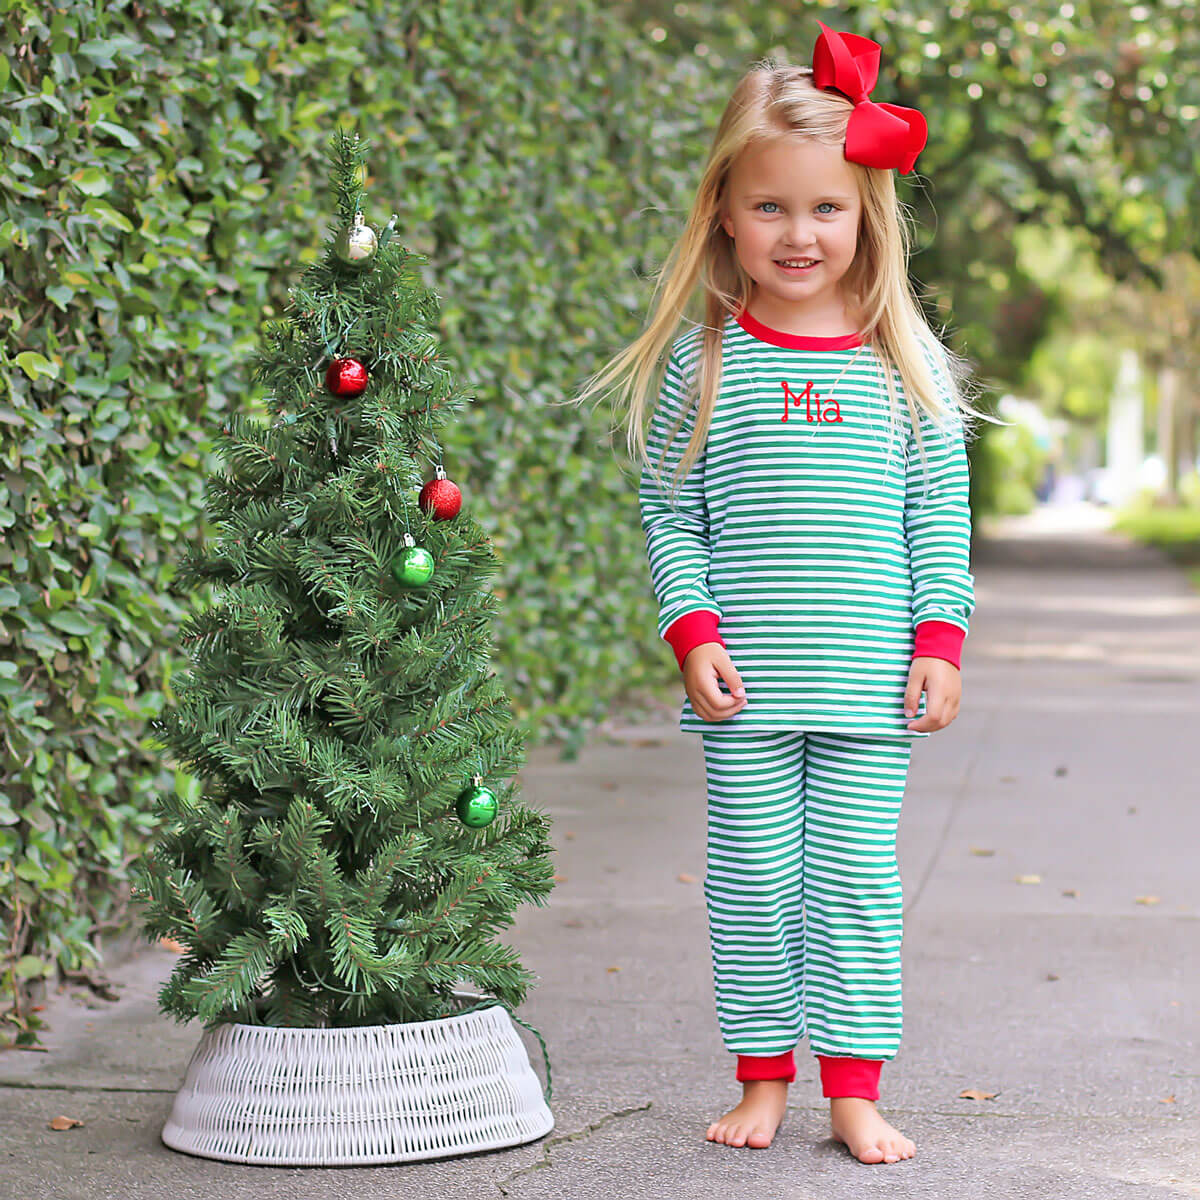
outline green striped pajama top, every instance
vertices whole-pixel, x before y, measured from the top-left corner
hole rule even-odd
[[[684,699],[678,727],[695,732],[721,728],[814,730],[925,737],[908,729],[902,704],[912,658],[920,653],[957,661],[975,599],[970,557],[969,475],[961,421],[956,418],[942,431],[930,416],[920,419],[927,463],[921,462],[897,371],[899,406],[891,439],[883,361],[857,337],[806,337],[772,330],[744,312],[723,322],[722,378],[705,447],[672,503],[669,482],[694,427],[695,398],[684,397],[700,354],[702,331],[696,327],[674,341],[647,436],[647,457],[638,489],[652,582],[659,605],[658,633],[672,645],[681,666],[691,646],[717,640],[725,645],[746,689],[746,707],[723,722],[705,722]],[[930,347],[925,352],[943,397],[951,395],[947,366]],[[684,408],[688,411],[663,461],[662,487],[652,470]]]

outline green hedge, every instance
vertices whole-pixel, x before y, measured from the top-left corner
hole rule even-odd
[[[324,155],[334,126],[352,126],[372,144],[367,213],[378,224],[396,212],[401,239],[431,257],[426,279],[442,296],[444,347],[476,400],[445,448],[445,464],[506,563],[496,588],[506,605],[496,636],[497,663],[530,739],[564,737],[575,746],[609,701],[594,681],[632,688],[666,679],[672,663],[655,638],[632,480],[615,466],[604,414],[556,406],[639,325],[648,296],[644,275],[665,253],[679,214],[646,210],[656,196],[686,202],[693,164],[688,146],[711,115],[669,119],[690,81],[601,4],[533,4],[524,16],[475,0],[427,5],[223,5],[184,0],[140,13],[101,3],[7,12],[2,29],[15,54],[0,63],[0,130],[7,148],[0,174],[0,301],[5,311],[0,494],[0,706],[6,766],[0,784],[0,910],[9,1029],[29,1040],[28,983],[94,961],[96,935],[121,924],[127,903],[127,869],[150,829],[151,796],[161,788],[194,786],[142,746],[145,723],[171,701],[170,676],[182,666],[176,631],[199,596],[173,596],[167,586],[180,551],[201,537],[203,476],[216,465],[211,438],[225,413],[254,409],[248,365],[263,320],[281,315],[290,287],[321,244],[332,211]]]
[[[974,510],[998,514],[1021,514],[1031,512],[1037,503],[1036,488],[1044,473],[1048,453],[1039,446],[1034,433],[1024,424],[1014,422],[1005,427],[989,427],[987,435],[973,440],[969,448],[971,476],[971,502]]]
[[[1152,545],[1162,550],[1178,564],[1193,567],[1200,566],[1200,504],[1169,507],[1156,506],[1152,497],[1143,495],[1114,514],[1112,528],[1146,544]]]
[[[203,536],[202,485],[216,464],[211,437],[227,413],[256,410],[248,369],[263,321],[282,315],[289,288],[322,244],[332,209],[324,154],[334,126],[354,127],[372,146],[366,215],[379,225],[395,212],[400,238],[429,258],[425,280],[441,295],[443,349],[476,401],[448,434],[443,462],[503,559],[495,663],[530,742],[561,737],[570,755],[616,698],[678,682],[672,657],[657,637],[636,501],[636,478],[609,432],[609,413],[565,406],[584,379],[641,328],[655,271],[681,226],[724,95],[703,60],[658,42],[640,8],[602,3],[351,3],[219,4],[172,0],[145,8],[90,2],[66,6],[6,6],[0,24],[12,53],[0,62],[0,250],[4,396],[0,397],[0,727],[5,743],[0,789],[0,986],[11,1034],[31,1038],[28,985],[60,968],[81,970],[96,959],[97,936],[127,920],[127,870],[151,830],[152,796],[162,788],[197,786],[143,746],[145,724],[171,702],[179,626],[204,596],[171,594],[170,579],[180,552]],[[728,35],[750,62],[752,46],[731,24]],[[723,80],[743,66],[730,58],[718,71]]]

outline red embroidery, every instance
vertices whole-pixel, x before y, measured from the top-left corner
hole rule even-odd
[[[838,401],[832,397],[828,397],[827,402],[829,406],[822,412],[820,406],[820,393],[813,390],[813,383],[810,379],[799,396],[792,392],[787,381],[780,381],[784,394],[784,407],[781,421],[785,422],[789,419],[788,400],[798,407],[803,400],[806,407],[806,420],[810,423],[835,422],[839,423],[843,422]],[[814,402],[816,402],[814,417]]]

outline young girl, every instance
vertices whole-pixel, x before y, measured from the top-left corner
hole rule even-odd
[[[961,647],[974,605],[964,421],[983,417],[962,397],[963,362],[939,345],[907,283],[908,239],[892,171],[910,172],[927,136],[920,112],[867,99],[878,74],[879,44],[822,26],[810,68],[759,63],[740,80],[721,120],[686,228],[657,280],[657,309],[644,333],[588,383],[584,396],[618,380],[629,400],[628,443],[642,467],[639,497],[661,634],[674,650],[686,691],[679,728],[702,734],[708,793],[707,904],[719,1029],[743,1087],[742,1101],[707,1128],[707,1139],[733,1146],[769,1147],[785,1110],[795,1044],[806,1032],[831,1106],[832,1132],[863,1163],[912,1158],[915,1144],[877,1113],[879,1068],[896,1055],[901,1034],[902,891],[895,855],[896,828],[913,740],[947,726],[959,712]],[[704,303],[704,322],[675,339],[679,315],[698,288]],[[656,391],[659,398],[643,441],[643,410]],[[660,389],[655,368],[671,342]]]

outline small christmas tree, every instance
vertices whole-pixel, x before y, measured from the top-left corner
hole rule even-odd
[[[445,476],[436,434],[447,416],[464,404],[439,356],[433,333],[440,303],[413,268],[425,260],[390,237],[395,219],[377,236],[361,215],[366,144],[338,130],[330,154],[339,221],[325,252],[294,288],[287,320],[269,325],[253,371],[276,417],[267,421],[231,416],[217,442],[227,469],[207,480],[206,507],[220,534],[202,551],[183,558],[176,586],[217,585],[218,601],[182,629],[192,664],[177,687],[178,705],[153,729],[156,742],[202,781],[198,796],[161,796],[162,835],[137,866],[137,891],[147,902],[146,936],[173,938],[186,950],[159,996],[163,1010],[177,1018],[297,1027],[345,1026],[429,1020],[464,1011],[456,986],[463,979],[512,1010],[535,978],[494,935],[526,899],[542,904],[553,887],[548,816],[517,802],[514,781],[525,755],[508,699],[488,664],[496,597],[483,586],[498,564],[486,532],[460,509],[459,491]],[[422,458],[437,471],[423,487]]]

